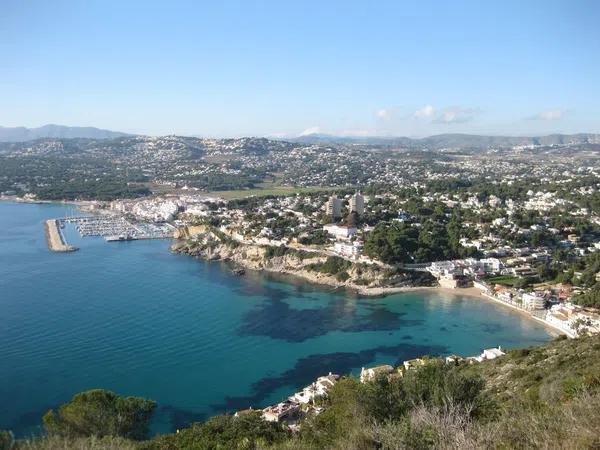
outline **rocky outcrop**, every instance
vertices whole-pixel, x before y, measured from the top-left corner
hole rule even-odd
[[[172,245],[172,251],[211,261],[225,261],[246,269],[293,275],[314,283],[340,288],[349,288],[366,295],[380,295],[417,287],[432,286],[435,282],[427,273],[417,272],[406,272],[353,262],[337,258],[343,266],[333,274],[327,264],[332,257],[318,252],[310,253],[303,251],[250,244],[241,244],[217,232],[207,230],[191,238],[180,239]]]

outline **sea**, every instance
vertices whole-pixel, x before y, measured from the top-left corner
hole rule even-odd
[[[250,407],[257,408],[282,401],[318,377],[330,373],[357,375],[362,367],[401,362],[418,356],[475,355],[489,347],[518,348],[543,343],[555,337],[554,332],[518,313],[487,300],[451,294],[425,292],[391,295],[384,298],[368,298],[287,278],[254,273],[237,276],[223,263],[206,262],[170,252],[168,239],[106,243],[102,238],[81,238],[70,224],[64,229],[68,243],[81,248],[77,253],[52,253],[46,246],[44,220],[78,214],[72,206],[56,204],[23,204],[0,201],[0,429],[11,429],[19,438],[40,434],[42,415],[68,401],[77,393],[91,389],[107,389],[124,396],[143,396],[159,403],[152,425],[152,434],[168,433],[218,414],[227,414]]]

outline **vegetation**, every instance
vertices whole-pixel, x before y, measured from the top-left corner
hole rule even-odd
[[[188,449],[193,450],[230,449],[234,448],[245,449],[263,448],[268,445],[281,442],[290,435],[281,424],[263,421],[260,412],[254,412],[240,417],[228,416],[217,416],[202,424],[194,424],[189,428],[182,430],[176,434],[158,437],[143,444],[140,449],[149,450],[171,450]]]
[[[122,398],[111,392],[102,390],[94,390],[77,394],[70,402],[59,407],[58,411],[50,410],[43,418],[44,426],[48,434],[65,437],[97,436],[95,437],[114,436],[137,440],[144,439],[148,432],[148,425],[156,406],[156,402],[134,397]]]
[[[12,447],[14,440],[14,438],[11,432],[7,431],[0,430],[0,450],[8,450]]]
[[[499,276],[487,279],[486,281],[491,284],[497,284],[505,286],[513,287],[517,285],[519,282],[520,278],[515,276],[509,275],[501,275],[503,276]]]
[[[304,419],[299,433],[293,434],[283,425],[263,421],[258,412],[239,416],[220,416],[170,435],[161,436],[141,442],[119,436],[139,437],[140,433],[130,433],[134,428],[142,431],[148,419],[148,408],[143,408],[138,425],[116,433],[113,425],[123,418],[122,410],[115,405],[129,400],[93,391],[76,396],[70,404],[70,415],[78,411],[88,424],[78,427],[76,434],[54,435],[32,441],[17,442],[16,448],[41,450],[84,449],[110,450],[114,449],[167,450],[252,449],[259,450],[374,449],[545,448],[599,448],[600,439],[600,335],[571,340],[562,337],[546,345],[511,351],[504,357],[478,364],[446,364],[441,360],[429,359],[423,367],[409,371],[403,376],[380,376],[370,383],[362,384],[352,377],[344,378],[334,386],[322,404],[326,408],[321,414]],[[1,443],[13,441],[10,434],[0,432]],[[135,405],[147,405],[146,400],[136,399]],[[109,399],[90,402],[89,398]]]
[[[325,262],[312,264],[307,269],[338,277],[338,281],[346,281],[349,277],[347,270],[352,266],[351,262],[343,258],[335,256],[328,256]]]

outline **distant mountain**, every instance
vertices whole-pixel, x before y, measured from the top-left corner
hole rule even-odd
[[[73,127],[49,124],[41,127],[35,128],[15,127],[11,128],[7,127],[0,127],[0,142],[21,142],[44,138],[78,138],[107,139],[126,136],[129,134],[124,133],[100,129],[93,127]]]
[[[571,135],[557,134],[545,136],[530,137],[524,136],[520,137],[510,136],[489,136],[462,134],[441,134],[417,139],[405,137],[353,137],[316,134],[306,135],[291,139],[287,139],[288,141],[312,144],[372,145],[377,146],[436,149],[449,148],[466,148],[483,149],[495,147],[507,147],[537,145],[593,144],[600,144],[600,134],[590,134],[583,133]]]

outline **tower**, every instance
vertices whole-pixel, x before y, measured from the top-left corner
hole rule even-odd
[[[350,212],[355,212],[360,215],[364,213],[364,198],[360,192],[356,192],[350,199],[349,206]]]
[[[329,198],[329,199],[326,204],[326,213],[333,218],[337,218],[341,217],[341,209],[342,203],[340,199],[339,200],[335,194]]]

